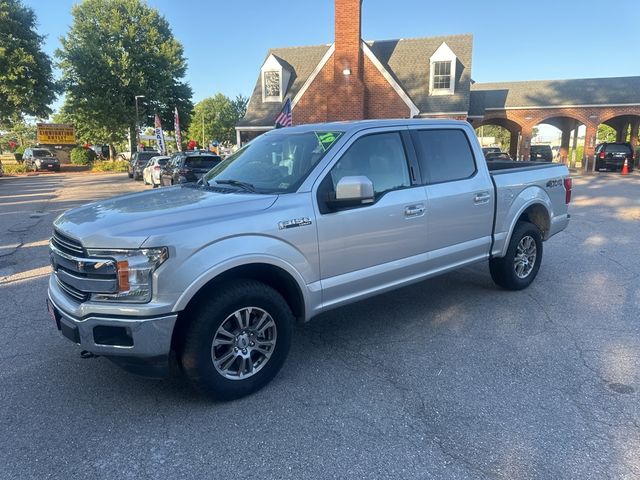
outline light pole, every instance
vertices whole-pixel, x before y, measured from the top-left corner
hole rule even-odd
[[[140,130],[139,125],[139,120],[138,99],[141,98],[145,98],[145,95],[135,95],[135,99],[136,119],[136,151],[138,150],[140,142],[139,131]]]
[[[203,104],[202,115],[202,144],[201,148],[204,149],[205,139],[204,112],[204,106]]]

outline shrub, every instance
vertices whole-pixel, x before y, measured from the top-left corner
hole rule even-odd
[[[76,147],[71,150],[70,157],[71,163],[75,165],[91,165],[92,161],[91,149],[86,149],[82,147]]]
[[[3,165],[4,175],[9,175],[27,173],[28,169],[24,165],[20,164],[12,164],[8,165]]]
[[[115,161],[107,160],[102,161],[98,161],[94,162],[91,171],[96,172],[128,172],[128,162],[125,160],[113,160]]]
[[[23,154],[27,147],[23,146],[18,146],[14,151],[13,153],[16,154]]]

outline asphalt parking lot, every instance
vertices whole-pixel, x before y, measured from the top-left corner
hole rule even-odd
[[[124,372],[103,358],[81,359],[78,348],[58,335],[45,309],[48,262],[47,243],[54,217],[68,208],[94,199],[145,188],[121,175],[62,174],[0,179],[0,479],[54,478],[135,479],[196,478],[367,478],[499,478],[640,478],[640,175],[606,174],[576,178],[569,228],[545,244],[543,265],[533,286],[521,292],[505,292],[493,285],[485,265],[471,267],[328,313],[296,329],[289,359],[276,379],[255,395],[230,403],[213,403],[193,390],[177,373],[163,381],[146,380]]]

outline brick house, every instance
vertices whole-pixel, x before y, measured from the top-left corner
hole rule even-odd
[[[335,38],[333,44],[275,49],[269,51],[261,67],[245,116],[236,126],[237,142],[241,144],[272,128],[286,98],[291,99],[294,124],[314,123],[328,121],[385,118],[432,118],[443,117],[469,120],[475,127],[489,124],[502,126],[511,132],[510,153],[513,158],[528,158],[533,128],[540,123],[552,124],[562,131],[560,157],[566,163],[571,131],[576,139],[580,125],[586,126],[583,166],[592,166],[598,125],[607,124],[616,130],[619,141],[629,140],[637,148],[640,125],[640,77],[631,77],[481,84],[471,81],[472,53],[472,38],[470,34],[438,37],[375,41],[362,41],[361,36],[361,16],[362,0],[335,0]]]
[[[335,42],[327,45],[273,49],[269,51],[261,69],[245,115],[236,128],[238,141],[244,142],[263,132],[271,129],[285,99],[290,97],[294,124],[325,122],[331,120],[344,120],[388,118],[441,117],[468,118],[471,78],[472,35],[468,35],[366,42],[361,40],[361,0],[335,0]]]

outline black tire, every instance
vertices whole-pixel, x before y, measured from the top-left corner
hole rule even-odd
[[[217,291],[212,298],[204,297],[201,305],[197,306],[192,313],[182,344],[178,349],[178,355],[182,369],[191,382],[203,392],[218,400],[233,400],[250,394],[260,389],[275,377],[286,359],[290,346],[294,319],[288,304],[278,292],[263,283],[251,280],[239,280]],[[213,342],[220,327],[238,324],[233,313],[249,308],[258,309],[268,313],[275,324],[276,339],[269,358],[257,368],[256,372],[244,379],[231,379],[224,376],[214,364],[213,357],[214,353]],[[215,348],[224,348],[232,356],[242,353],[235,349],[236,353],[231,354],[232,347],[223,345]],[[244,360],[240,357],[234,357],[231,366],[237,366],[236,359],[244,365]],[[258,350],[249,351],[249,356],[255,354],[260,356]],[[239,339],[236,335],[234,342]]]
[[[535,278],[539,270],[543,254],[543,243],[541,234],[539,228],[531,223],[522,221],[518,223],[515,228],[512,236],[505,256],[498,258],[492,258],[489,263],[491,276],[494,282],[498,285],[508,290],[521,290],[529,286]],[[527,262],[526,267],[524,271],[517,272],[516,259],[518,252],[518,248],[522,241],[529,236],[535,245],[535,257],[532,268],[529,270],[531,255],[524,256]],[[524,266],[519,262],[518,267],[522,268]]]
[[[133,178],[133,174],[129,172],[128,173],[128,178],[131,178],[129,179]]]

